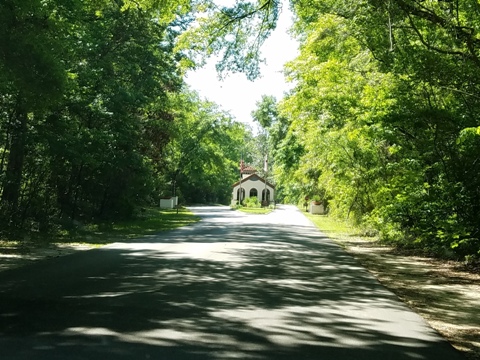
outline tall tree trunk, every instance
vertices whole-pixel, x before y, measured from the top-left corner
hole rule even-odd
[[[3,146],[3,149],[0,161],[0,173],[1,175],[4,171],[6,158],[7,153],[7,149],[9,145],[10,141],[10,135],[7,129],[5,132],[5,138],[2,148]]]
[[[11,140],[5,177],[3,185],[2,200],[3,206],[6,208],[11,218],[17,211],[21,185],[24,162],[26,137],[27,131],[27,113],[23,105],[23,101],[19,100],[17,103],[16,110],[12,119],[11,136]]]

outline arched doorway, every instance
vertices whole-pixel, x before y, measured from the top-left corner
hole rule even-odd
[[[259,198],[258,197],[258,193],[257,189],[253,188],[250,191],[249,196],[250,198],[255,197]]]

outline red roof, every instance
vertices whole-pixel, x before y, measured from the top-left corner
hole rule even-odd
[[[257,170],[251,166],[246,166],[245,168],[244,166],[243,173],[246,174],[253,174],[257,172]]]
[[[242,179],[241,182],[244,183],[250,179],[257,177],[261,182],[265,183],[272,188],[275,189],[275,186],[267,181],[265,181],[265,179],[261,177],[257,174],[252,174]],[[231,186],[234,187],[240,184],[240,181],[238,181]]]

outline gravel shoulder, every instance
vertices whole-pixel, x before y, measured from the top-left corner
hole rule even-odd
[[[346,237],[329,234],[335,241],[356,258],[385,286],[391,290],[405,303],[425,319],[429,324],[455,347],[466,355],[468,359],[480,360],[480,274],[466,270],[463,264],[450,261],[445,261],[402,253],[391,247],[385,246],[364,238],[353,236]]]

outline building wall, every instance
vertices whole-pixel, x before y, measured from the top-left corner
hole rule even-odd
[[[260,201],[262,197],[262,193],[265,188],[265,183],[257,177],[253,177],[253,178],[242,181],[241,186],[245,191],[245,198],[249,198],[251,189],[255,188],[257,191],[257,196]],[[232,197],[233,201],[238,201],[237,194],[240,188],[240,184],[239,184],[233,188]],[[273,201],[274,197],[274,188],[273,188],[267,184],[267,190],[269,190],[270,194],[269,198],[266,199],[269,201]]]

